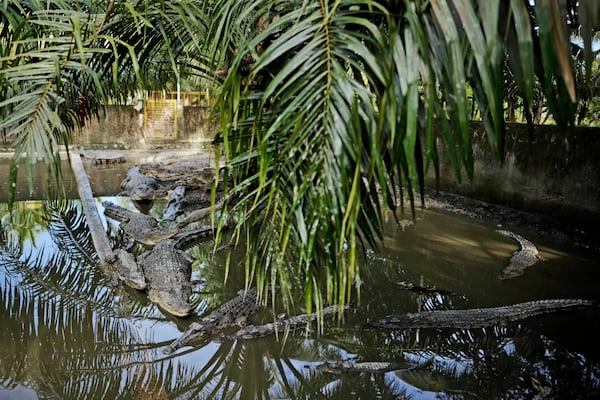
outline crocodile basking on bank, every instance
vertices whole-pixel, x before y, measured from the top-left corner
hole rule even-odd
[[[147,284],[147,291],[149,300],[171,314],[181,317],[188,316],[192,310],[189,300],[191,293],[191,276],[193,259],[183,250],[208,237],[212,237],[214,232],[211,227],[204,227],[198,229],[182,232],[172,238],[162,240],[151,250],[138,257],[137,261],[142,268]]]
[[[167,227],[160,226],[154,217],[137,212],[131,211],[105,200],[102,204],[104,208],[104,215],[121,223],[119,225],[128,236],[141,243],[148,245],[153,245],[164,239],[171,238],[179,232],[179,226]]]
[[[178,349],[191,344],[208,335],[212,335],[224,328],[235,326],[245,326],[249,317],[256,313],[262,307],[256,288],[251,288],[245,291],[241,289],[236,297],[228,301],[197,322],[193,322],[180,337],[165,348],[164,352],[168,354],[172,353]]]
[[[183,186],[178,186],[171,191],[167,203],[164,208],[163,217],[163,221],[175,221],[180,225],[184,219],[189,219],[193,222],[204,217],[200,215],[195,219],[191,216],[203,209],[211,210],[211,201],[212,191],[211,187],[199,188],[190,188]],[[214,210],[221,208],[219,204],[223,198],[223,192],[218,190],[215,194],[215,201]]]
[[[121,195],[127,195],[133,200],[138,201],[153,200],[166,197],[168,193],[168,188],[166,187],[153,176],[149,176],[141,172],[139,166],[134,166],[128,170],[126,179],[121,182]]]
[[[162,184],[170,189],[180,186],[185,186],[191,188],[205,187],[211,185],[215,177],[215,170],[207,159],[194,155],[188,156],[176,155],[173,157],[158,161],[145,163],[138,165],[139,171],[144,175],[153,177]]]
[[[498,325],[506,325],[511,322],[545,314],[561,311],[585,309],[599,306],[596,302],[590,300],[574,299],[553,299],[549,300],[537,300],[505,306],[486,308],[455,310],[436,310],[387,316],[370,324],[371,327],[390,329],[441,328],[457,328],[464,329],[477,328]]]
[[[215,171],[206,161],[197,156],[189,156],[174,155],[160,161],[136,165],[128,170],[127,176],[121,183],[121,195],[126,195],[137,201],[153,200],[166,197],[169,191],[179,186],[191,189],[210,189],[214,178]],[[191,195],[189,202],[194,201]]]
[[[503,269],[501,273],[498,275],[498,279],[503,280],[513,278],[522,275],[525,269],[545,259],[538,255],[538,249],[533,243],[519,235],[507,230],[497,230],[496,232],[503,236],[508,237],[518,242],[520,246],[520,249],[513,253],[509,261],[509,265]]]

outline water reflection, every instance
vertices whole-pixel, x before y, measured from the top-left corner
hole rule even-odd
[[[195,318],[183,319],[165,316],[139,292],[128,289],[99,269],[80,205],[76,202],[18,203],[11,219],[6,208],[0,208],[3,235],[0,242],[0,398],[30,399],[182,399],[237,398],[410,399],[531,398],[543,392],[561,398],[582,398],[600,391],[600,376],[596,335],[600,325],[595,311],[543,317],[504,327],[465,330],[435,329],[385,331],[364,328],[364,323],[387,314],[429,309],[460,308],[502,304],[559,295],[593,297],[590,287],[597,285],[597,273],[591,261],[567,259],[577,282],[589,282],[561,288],[551,283],[561,271],[552,271],[552,264],[532,268],[521,281],[499,283],[494,277],[513,249],[484,227],[442,215],[424,214],[415,226],[402,230],[388,229],[383,253],[367,252],[362,270],[361,297],[340,325],[332,320],[323,336],[294,334],[279,342],[273,338],[220,343],[210,338],[168,356],[161,351],[196,318],[234,296],[243,283],[243,255],[234,250],[228,285],[223,289],[225,254],[213,254],[212,242],[194,248],[194,279],[200,282],[194,290]],[[374,374],[328,374],[315,369],[320,362],[351,359],[366,361],[406,361],[417,365],[413,370]],[[449,291],[441,293],[402,290],[393,284],[394,280],[407,280],[423,286],[434,286]],[[116,244],[120,230],[108,220],[106,228]],[[121,205],[131,208],[126,199],[119,199]]]

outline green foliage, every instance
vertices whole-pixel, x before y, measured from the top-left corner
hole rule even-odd
[[[200,47],[201,19],[203,14],[197,5],[179,1],[170,2],[60,1],[4,1],[0,4],[0,133],[14,148],[13,165],[9,179],[12,183],[17,179],[19,159],[26,158],[30,164],[37,159],[52,161],[55,176],[60,177],[59,149],[69,144],[71,133],[96,114],[108,99],[123,101],[137,89],[153,84],[158,80],[174,79],[164,73],[165,68],[177,72],[176,59],[183,59],[186,46]],[[14,189],[10,186],[9,200],[14,198]],[[194,35],[182,35],[193,31]]]
[[[5,132],[5,140],[12,142],[15,152],[10,180],[16,180],[19,160],[25,156],[31,163],[38,158],[53,161],[55,174],[59,175],[59,146],[68,144],[70,132],[89,116],[89,111],[99,107],[103,92],[98,73],[90,65],[92,58],[110,51],[98,42],[98,33],[104,10],[96,8],[96,2],[36,1],[4,1],[0,7],[0,71],[0,130]],[[14,187],[10,187],[9,199],[14,197]]]
[[[15,163],[10,179],[17,179],[16,161],[25,154],[58,162],[58,144],[68,144],[69,133],[97,111],[108,97],[122,100],[139,86],[158,86],[185,72],[212,78],[221,85],[215,108],[222,128],[216,142],[225,159],[221,161],[228,190],[228,209],[238,217],[237,235],[246,234],[248,250],[248,280],[256,279],[261,286],[278,284],[289,301],[294,287],[302,287],[307,308],[322,307],[325,302],[347,303],[360,280],[358,256],[362,243],[375,244],[381,233],[382,209],[402,206],[405,197],[413,209],[427,163],[438,169],[438,145],[447,149],[458,176],[474,174],[469,121],[471,88],[491,145],[499,159],[503,154],[505,79],[509,70],[516,82],[514,94],[522,100],[525,118],[531,122],[537,81],[556,122],[566,128],[574,123],[576,84],[566,35],[578,26],[582,9],[584,41],[587,45],[598,21],[599,2],[584,0],[563,9],[554,1],[500,0],[296,1],[44,1],[0,2],[0,93],[0,128],[16,144]]]
[[[540,81],[556,121],[566,127],[574,123],[572,69],[564,36],[566,29],[561,11],[541,1],[533,8],[526,2],[513,2],[453,0],[384,2],[368,1],[306,1],[300,7],[294,2],[221,2],[213,20],[214,54],[224,55],[228,70],[216,107],[222,125],[219,140],[227,161],[225,179],[233,184],[229,193],[234,214],[240,215],[239,226],[248,229],[248,271],[262,284],[279,284],[289,297],[293,287],[303,287],[307,306],[347,302],[360,279],[357,258],[362,243],[374,244],[380,234],[382,207],[402,206],[406,196],[412,209],[428,161],[438,170],[438,146],[441,142],[449,153],[458,176],[464,171],[471,178],[473,170],[467,89],[471,88],[491,145],[499,159],[503,155],[505,66],[517,76],[517,95],[523,96],[527,115],[531,115],[535,81]],[[540,35],[531,27],[538,23]]]

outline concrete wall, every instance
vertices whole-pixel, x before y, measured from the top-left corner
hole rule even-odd
[[[142,109],[138,111],[132,106],[120,106],[108,105],[99,115],[98,119],[93,118],[88,125],[73,134],[73,143],[88,148],[143,149],[158,147],[185,147],[191,143],[206,143],[212,140],[215,130],[210,118],[210,108],[201,106],[179,106],[173,120],[166,124],[166,128],[157,134],[149,127],[154,121],[149,121],[150,116]]]
[[[474,140],[474,156],[475,162],[474,177],[471,182],[464,173],[462,182],[458,182],[450,162],[441,149],[441,165],[440,190],[452,192],[487,201],[533,211],[553,214],[565,217],[600,220],[600,129],[590,128],[575,128],[566,140],[556,126],[535,126],[531,142],[528,140],[527,126],[520,124],[508,124],[507,133],[506,154],[502,163],[492,155],[482,124],[473,123],[472,128]],[[435,187],[433,168],[431,168],[426,182],[429,187]]]
[[[440,145],[441,170],[440,189],[487,201],[533,211],[556,214],[568,217],[600,219],[600,129],[590,128],[575,128],[566,141],[556,126],[535,126],[531,142],[528,140],[527,127],[521,124],[507,124],[506,154],[502,163],[495,159],[491,152],[482,124],[473,123],[475,169],[473,182],[468,180],[466,173],[462,173],[462,181],[458,182],[451,165]],[[158,136],[146,131],[147,123],[143,111],[137,112],[133,106],[108,106],[98,121],[93,121],[74,137],[75,143],[90,148],[146,149],[157,148],[176,148],[189,147],[191,143],[208,143],[212,138],[216,129],[210,119],[209,108],[201,106],[178,107],[176,128]],[[435,187],[434,168],[430,168],[426,182],[428,187]]]

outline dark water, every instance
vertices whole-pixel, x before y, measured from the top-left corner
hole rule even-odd
[[[225,288],[224,255],[212,255],[212,242],[195,247],[190,253],[199,260],[194,264],[194,278],[205,282],[194,287],[195,318],[179,319],[166,315],[146,300],[145,295],[114,283],[96,265],[95,254],[78,201],[58,203],[34,201],[18,203],[10,220],[5,204],[0,204],[0,216],[4,234],[0,246],[0,399],[281,399],[550,399],[600,398],[599,312],[581,311],[534,318],[508,326],[479,329],[432,329],[388,331],[360,328],[360,324],[388,315],[428,309],[445,309],[502,305],[535,299],[574,297],[600,300],[598,286],[600,275],[596,258],[559,243],[550,243],[527,232],[518,232],[537,244],[546,261],[528,269],[523,277],[500,282],[496,278],[517,245],[494,232],[496,226],[429,211],[418,211],[416,226],[400,227],[390,217],[382,250],[366,254],[361,270],[361,301],[347,315],[342,325],[330,324],[323,335],[296,333],[278,341],[275,337],[221,344],[211,338],[168,356],[162,350],[194,320],[235,295],[244,282],[243,255],[237,250]],[[364,361],[406,361],[415,364],[415,369],[381,374],[328,374],[315,367],[325,361],[349,359]],[[418,293],[399,289],[390,282],[402,280],[443,289],[455,294]],[[127,207],[134,207],[124,198],[110,199]],[[108,225],[114,237],[118,233],[115,225]]]

